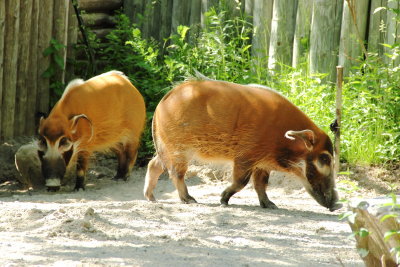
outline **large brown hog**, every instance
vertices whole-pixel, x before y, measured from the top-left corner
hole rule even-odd
[[[84,81],[80,79],[71,81],[65,90],[61,98],[51,111],[48,117],[41,119],[39,129],[38,153],[42,167],[42,171],[48,190],[58,190],[67,168],[73,166],[72,162],[76,162],[76,181],[75,190],[84,189],[86,173],[90,156],[95,152],[116,152],[118,159],[118,167],[115,179],[122,179],[126,180],[136,160],[140,137],[143,131],[145,120],[145,104],[142,96],[122,72],[111,71]]]
[[[221,196],[221,204],[227,205],[230,197],[243,188],[251,178],[258,196],[261,207],[276,209],[276,205],[267,197],[266,190],[270,172],[273,170],[291,173],[300,179],[305,188],[318,203],[332,211],[341,207],[335,203],[338,199],[333,176],[333,149],[331,139],[320,129],[300,110],[287,99],[272,89],[256,85],[242,85],[219,81],[204,80],[186,82],[178,86],[165,95],[156,108],[153,121],[153,138],[157,154],[149,163],[145,180],[144,195],[150,201],[155,201],[153,191],[161,174],[167,169],[183,203],[197,202],[188,192],[184,177],[190,161],[217,162],[225,161],[233,163],[233,180],[231,185],[224,190]]]

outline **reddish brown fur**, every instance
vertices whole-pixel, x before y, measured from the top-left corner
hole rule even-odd
[[[115,151],[119,157],[119,165],[118,173],[125,176],[123,168],[131,169],[136,159],[138,145],[145,123],[145,106],[143,98],[139,92],[122,73],[113,71],[95,77],[84,82],[77,82],[67,87],[62,97],[46,119],[42,120],[39,129],[39,134],[47,140],[48,146],[53,146],[63,137],[68,138],[73,144],[73,153],[72,160],[78,160],[78,177],[84,175],[87,169],[88,158],[95,152],[102,152]],[[84,114],[87,118],[78,119],[74,125],[74,116]],[[60,151],[61,155],[66,151]]]
[[[144,193],[149,200],[154,200],[153,191],[159,175],[166,169],[178,189],[181,200],[185,202],[192,202],[196,201],[188,194],[183,178],[191,159],[198,159],[209,162],[228,161],[234,163],[233,184],[223,192],[221,202],[226,205],[230,197],[246,185],[251,176],[262,206],[273,208],[277,207],[268,199],[265,191],[270,171],[275,170],[293,173],[301,179],[307,190],[315,197],[312,191],[316,188],[322,188],[320,194],[327,193],[331,194],[335,183],[331,181],[331,163],[318,165],[317,170],[326,172],[324,176],[319,173],[313,174],[312,181],[306,175],[306,171],[310,170],[308,164],[314,163],[323,152],[332,157],[331,144],[328,136],[321,130],[301,111],[284,97],[275,91],[257,86],[248,86],[225,82],[215,81],[189,81],[178,86],[166,95],[159,104],[155,112],[153,122],[153,132],[154,142],[157,149],[157,155],[149,164]],[[322,205],[331,207],[334,197],[326,201]],[[291,140],[291,136],[285,137],[287,132],[296,137]]]

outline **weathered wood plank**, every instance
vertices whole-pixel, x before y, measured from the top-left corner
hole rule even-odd
[[[124,8],[123,10],[125,15],[126,15],[130,18],[131,22],[135,23],[136,25],[141,26],[142,17],[144,12],[144,0],[124,0]]]
[[[20,6],[20,0],[15,0],[13,1],[6,1],[5,7],[6,13],[5,38],[4,49],[4,81],[3,86],[4,86],[1,109],[2,107],[1,135],[2,139],[12,138],[14,135],[15,107],[15,103],[17,83],[17,73],[19,34]]]
[[[177,27],[180,25],[189,25],[190,12],[191,4],[191,0],[184,1],[178,0],[174,0],[173,2],[172,15],[172,26],[171,31],[173,34],[177,33]]]
[[[287,65],[291,65],[292,61],[293,42],[295,26],[296,10],[297,4],[297,0],[282,0],[278,1],[274,1],[273,8],[273,14],[271,26],[271,32],[269,54],[268,67],[271,71],[275,71],[280,69],[280,65],[277,63],[282,63]]]
[[[76,46],[78,38],[78,22],[75,11],[72,4],[72,1],[69,2],[68,19],[68,30],[67,37],[68,35],[67,46],[67,63],[66,68],[65,81],[68,82],[74,78],[75,78],[75,72],[74,65],[76,54],[75,46]]]
[[[334,82],[336,78],[337,53],[338,53],[339,43],[340,28],[338,24],[341,20],[343,0],[315,0],[313,9],[311,30],[309,59],[310,63],[310,73],[328,73],[329,75],[325,80]]]
[[[36,123],[37,101],[38,79],[38,64],[39,66],[38,57],[38,38],[39,24],[38,26],[39,18],[39,0],[32,0],[31,28],[31,32],[30,47],[29,46],[30,53],[29,70],[27,80],[28,95],[26,113],[26,126],[25,130],[26,134],[31,135],[36,133]]]
[[[201,26],[204,28],[206,25],[206,12],[208,12],[211,8],[215,7],[219,7],[218,6],[219,1],[217,0],[200,0],[202,1],[201,8]]]
[[[160,40],[163,44],[163,40],[169,37],[171,33],[172,17],[172,12],[173,0],[161,0],[161,12],[160,14],[161,20],[160,36]]]
[[[2,107],[1,109],[2,103],[3,82],[4,59],[4,49],[5,29],[5,24],[6,14],[5,5],[5,1],[0,1],[0,128],[1,128],[2,120]],[[1,138],[1,129],[0,130],[0,140]]]
[[[344,77],[348,76],[349,72],[351,71],[351,67],[357,64],[359,58],[363,53],[363,49],[361,43],[364,43],[365,39],[366,28],[367,24],[369,0],[358,1],[352,0],[345,0],[343,10],[342,27],[340,41],[341,39],[339,50],[339,64],[344,67]]]
[[[63,60],[63,70],[58,66],[55,74],[54,81],[63,84],[65,83],[65,77],[66,55],[66,49],[68,41],[68,22],[69,4],[69,0],[54,0],[53,27],[53,36],[58,42],[64,46],[64,48],[60,48],[59,55]]]
[[[273,7],[273,0],[261,0],[259,1],[254,1],[253,12],[252,10],[253,18],[253,22],[254,32],[252,40],[252,55],[254,59],[255,63],[255,69],[259,68],[263,68],[267,67],[271,32],[272,13]],[[247,0],[246,2],[246,8],[247,6]]]
[[[39,7],[38,36],[38,48],[37,52],[38,56],[38,101],[37,111],[46,114],[48,113],[50,101],[49,96],[50,91],[49,90],[50,83],[48,78],[43,77],[43,74],[49,66],[50,60],[48,56],[43,55],[44,50],[50,45],[50,41],[52,36],[52,32],[53,20],[48,18],[53,18],[53,9],[54,1],[39,1],[40,6]]]
[[[386,31],[387,31],[385,42],[386,44],[393,45],[397,42],[397,44],[400,40],[399,36],[400,34],[400,24],[396,19],[396,14],[391,10],[390,9],[393,9],[398,10],[400,7],[400,3],[397,1],[388,1],[387,5],[389,9],[387,13],[386,23],[387,27]],[[385,58],[384,56],[385,62],[389,63],[393,66],[397,66],[400,62],[400,58],[398,57],[394,60],[386,56]],[[385,46],[384,51],[384,52],[388,54],[392,54],[390,50],[392,50],[390,48],[386,47]]]
[[[387,9],[382,9],[378,12],[374,12],[380,7],[387,7],[387,0],[371,0],[371,5],[369,17],[369,22],[368,45],[368,51],[372,53],[378,53],[378,55],[383,56],[383,48],[382,43],[384,43],[385,35],[384,31],[381,31],[380,28],[386,21],[387,13]]]
[[[310,35],[311,27],[311,22],[313,6],[313,0],[303,0],[299,1],[297,10],[295,31],[293,45],[293,55],[292,66],[297,67],[300,61],[309,50]]]
[[[121,8],[123,4],[123,0],[106,0],[108,1],[100,0],[78,0],[78,4],[80,9],[84,10],[87,12],[108,12]]]
[[[190,18],[189,23],[191,29],[189,33],[190,33],[190,36],[191,40],[197,37],[200,31],[201,25],[201,0],[191,0],[190,14]]]
[[[115,20],[114,16],[111,15],[106,13],[85,13],[87,14],[82,14],[82,18],[85,22],[85,26],[90,27],[103,27],[103,28],[116,26],[115,25]]]
[[[16,100],[15,118],[14,127],[14,135],[17,136],[24,134],[26,118],[27,102],[28,91],[27,82],[29,70],[30,51],[29,49],[30,45],[31,31],[31,24],[32,4],[32,0],[21,0],[20,5],[20,10],[19,47],[17,87]]]

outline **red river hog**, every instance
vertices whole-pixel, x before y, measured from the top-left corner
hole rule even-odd
[[[50,113],[48,117],[40,119],[38,147],[38,153],[41,164],[42,173],[48,190],[55,191],[59,189],[67,168],[76,164],[76,179],[75,190],[85,189],[85,178],[90,156],[95,152],[115,152],[118,159],[118,167],[115,179],[127,179],[136,160],[140,137],[144,129],[146,112],[143,97],[122,72],[110,71],[85,81],[78,79],[71,81],[66,88],[62,96]]]
[[[276,205],[267,197],[266,190],[270,172],[274,170],[293,174],[300,180],[309,194],[321,205],[332,211],[341,207],[337,203],[338,197],[333,176],[333,145],[327,134],[319,128],[298,108],[286,98],[274,90],[258,85],[242,85],[220,81],[205,80],[201,81],[189,81],[179,85],[165,95],[156,108],[152,124],[153,139],[157,155],[149,162],[145,180],[144,195],[150,201],[155,201],[153,191],[161,174],[167,171],[175,186],[183,203],[197,202],[188,192],[184,177],[191,160],[207,162],[233,162],[233,177],[231,185],[222,192],[220,203],[226,206],[230,198],[244,187],[251,178],[260,203],[261,207],[276,209]]]

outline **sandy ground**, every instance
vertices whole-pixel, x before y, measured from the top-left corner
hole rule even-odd
[[[268,193],[270,198],[281,209],[275,210],[261,209],[258,200],[251,184],[232,198],[228,207],[219,206],[220,194],[229,182],[218,177],[221,173],[206,169],[193,168],[190,173],[194,177],[187,179],[189,191],[199,204],[182,204],[178,199],[177,193],[168,177],[161,177],[155,192],[158,203],[146,202],[142,194],[145,169],[136,169],[127,182],[111,181],[113,170],[99,167],[91,170],[87,191],[72,192],[67,188],[57,193],[42,191],[29,193],[4,188],[12,186],[8,183],[0,188],[0,266],[364,266],[355,248],[355,241],[349,237],[350,229],[347,223],[337,219],[342,210],[331,212],[320,206],[297,184],[280,176],[272,176]]]

